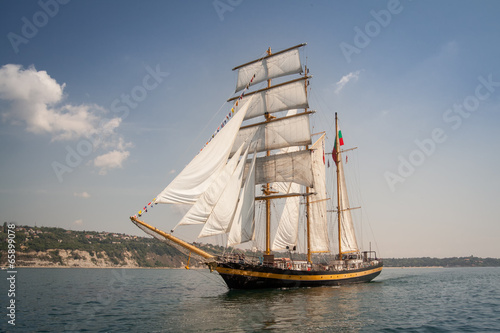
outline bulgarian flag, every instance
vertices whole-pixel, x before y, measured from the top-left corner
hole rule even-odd
[[[332,156],[334,161],[337,162],[337,157],[338,151],[337,144],[337,140],[335,140],[334,149],[333,147]],[[344,145],[344,141],[343,140],[341,131],[337,129],[338,131],[338,138],[339,146],[343,146]]]

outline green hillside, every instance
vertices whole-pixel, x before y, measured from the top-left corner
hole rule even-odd
[[[135,262],[137,267],[168,267],[175,268],[184,266],[187,261],[187,256],[171,246],[154,238],[133,236],[117,233],[86,231],[74,231],[51,227],[41,227],[17,226],[15,235],[16,253],[16,266],[31,266],[31,262],[47,262],[47,265],[68,266],[68,262],[73,262],[73,266],[78,266],[78,261],[90,261],[84,266],[124,266]],[[7,230],[5,222],[0,231],[0,263],[3,267],[7,260]],[[223,249],[215,246],[202,246],[204,250],[210,253],[215,253]],[[193,260],[192,264],[197,264]]]

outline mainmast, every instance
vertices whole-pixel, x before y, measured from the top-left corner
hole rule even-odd
[[[271,253],[271,227],[270,204],[270,198],[266,199],[266,247],[265,254],[268,255]],[[268,196],[271,194],[270,187],[270,183],[266,183],[266,188],[264,192],[265,195]],[[268,113],[266,113],[265,116],[266,122],[270,122],[270,121],[275,118]],[[267,88],[271,88],[271,79],[267,79]],[[271,51],[271,47],[269,47],[267,51],[268,56],[272,55]],[[266,153],[266,156],[270,156],[270,152],[269,149]]]
[[[309,195],[307,195],[310,191],[309,187],[306,187],[306,228],[307,256],[307,260],[310,264],[312,262],[311,253],[311,244],[310,225],[310,200]],[[306,98],[307,96],[307,79],[304,82]],[[307,66],[305,66],[304,75],[305,78],[307,78],[307,70]],[[304,110],[304,112],[307,112],[307,106]],[[310,148],[308,147],[310,146],[306,145],[306,149]]]
[[[341,156],[340,155],[340,151],[338,133],[339,135],[337,113],[335,113],[335,145],[336,149],[334,151],[335,156],[334,160],[336,164],[337,186],[337,204],[338,226],[338,234],[339,256],[339,260],[342,260],[341,233],[341,202],[340,195],[341,197],[340,184],[340,178],[339,165]]]

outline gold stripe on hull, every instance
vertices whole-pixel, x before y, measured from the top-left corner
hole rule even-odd
[[[222,274],[226,274],[246,276],[265,278],[286,280],[295,281],[310,281],[333,280],[340,280],[361,277],[375,273],[381,271],[383,267],[379,267],[369,270],[357,272],[349,273],[328,274],[314,275],[297,275],[287,274],[267,273],[234,269],[227,268],[223,267],[217,267],[216,269],[218,273]]]

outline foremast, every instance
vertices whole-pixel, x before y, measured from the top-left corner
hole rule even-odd
[[[265,200],[265,212],[266,216],[265,229],[265,249],[264,254],[269,255],[271,254],[271,200],[286,197],[282,195],[272,195],[280,192],[271,190],[271,184],[267,182],[262,191],[264,196],[260,197],[256,197],[256,200]],[[310,198],[309,200],[310,187],[306,187],[306,192],[305,196],[306,200],[306,233],[307,261],[312,264],[311,253],[309,223]],[[305,67],[303,78],[297,79],[273,86],[271,84],[271,79],[267,79],[267,89],[274,88],[294,82],[304,80],[304,87],[306,99],[307,99],[307,88],[308,84],[307,67]],[[266,112],[264,115],[266,124],[277,118],[276,117]],[[304,43],[276,53],[275,56],[305,45]],[[257,60],[232,68],[234,70],[248,65],[259,60]],[[272,56],[273,54],[270,46],[266,52],[268,57]],[[271,150],[266,150],[266,156],[271,156]],[[305,106],[303,114],[307,114],[309,109]],[[305,150],[309,149],[309,145],[305,145]]]
[[[265,200],[269,209],[271,199],[311,196],[307,217],[314,221],[320,216],[321,223],[308,224],[307,250],[309,262],[312,253],[325,252],[328,246],[323,226],[326,222],[326,206],[322,207],[327,193],[319,197],[316,184],[325,182],[316,180],[317,174],[324,174],[324,135],[312,146],[309,118],[307,95],[307,70],[302,77],[271,86],[271,79],[296,74],[304,73],[300,60],[298,48],[306,44],[300,45],[272,54],[269,48],[266,56],[233,69],[238,69],[237,92],[243,90],[239,96],[227,100],[235,103],[229,115],[230,122],[225,121],[200,152],[153,201],[165,204],[192,204],[191,208],[177,225],[204,224],[199,237],[228,233],[228,246],[245,242],[253,239],[255,214],[252,202],[256,200]],[[299,204],[297,199],[295,216],[297,222],[293,225],[281,221],[271,246],[270,218],[267,218],[266,254],[276,250],[288,249],[297,245],[298,211]],[[187,249],[192,250],[171,234],[159,233],[158,229],[141,223],[136,217],[132,222],[144,229]],[[260,197],[240,191],[244,179],[254,179],[248,189],[263,184],[264,196]],[[275,184],[279,187],[284,184],[296,184],[315,189],[304,194],[298,189],[275,192],[271,184]],[[264,81],[268,83],[266,88],[247,93],[250,86]],[[242,125],[242,121],[264,116],[265,122]],[[287,110],[287,116],[276,118],[270,114]],[[248,154],[253,154],[254,162],[250,163],[246,158]],[[301,113],[289,112],[296,109],[305,109]],[[233,231],[238,232],[241,237],[232,237]],[[265,156],[257,157],[260,152],[266,152]],[[283,235],[282,230],[293,230]],[[269,153],[281,149],[276,155]],[[247,206],[243,210],[240,203]],[[305,147],[305,151],[298,148]]]
[[[266,243],[265,254],[270,256],[271,252],[271,199],[266,197]],[[266,187],[264,191],[263,190],[265,197],[269,196],[273,193],[270,188],[270,183],[266,183]],[[267,123],[276,118],[268,113],[265,113],[265,120]],[[267,89],[271,88],[271,79],[267,79]],[[267,55],[270,56],[272,55],[271,47],[269,47],[267,51]],[[266,156],[270,156],[272,151],[268,150],[266,152]]]

